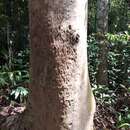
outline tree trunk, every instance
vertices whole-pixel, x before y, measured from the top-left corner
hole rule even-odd
[[[98,37],[100,50],[99,59],[100,63],[98,68],[97,79],[97,83],[103,85],[108,85],[108,79],[107,64],[107,42],[104,35],[108,32],[108,0],[98,0],[97,3],[97,32],[99,33]]]
[[[100,32],[104,34],[108,32],[108,0],[97,0],[97,32]]]
[[[86,29],[84,24],[86,23],[85,16],[85,8],[87,4],[87,0],[31,0],[29,4],[30,12],[30,24],[31,46],[31,80],[32,78],[30,100],[31,108],[28,110],[31,114],[32,123],[30,128],[27,128],[27,130],[93,130],[93,117],[95,109],[95,103],[91,88],[89,83],[87,63],[86,38]]]

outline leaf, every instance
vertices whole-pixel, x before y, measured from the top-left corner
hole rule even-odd
[[[128,113],[127,118],[130,119],[130,114],[129,115]]]
[[[23,96],[27,96],[28,94],[28,93],[27,89],[21,86],[22,87],[18,87],[19,90],[21,95]]]
[[[128,91],[130,94],[130,88],[129,86]]]
[[[17,99],[20,93],[17,89],[15,92],[15,99]]]
[[[117,128],[129,127],[130,127],[130,124],[128,123],[124,123],[122,124]]]
[[[14,80],[14,76],[13,72],[8,72],[9,78],[12,82]]]
[[[122,119],[121,113],[118,118],[119,121],[123,120]]]
[[[8,85],[8,81],[7,83],[5,79],[0,77],[0,84],[1,86]]]

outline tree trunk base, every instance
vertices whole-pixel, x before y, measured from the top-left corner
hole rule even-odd
[[[23,107],[15,107],[11,106],[7,106],[5,107],[1,107],[0,114],[0,130],[27,130],[25,127],[25,123],[27,124],[24,117],[26,114],[25,113],[25,109],[24,105]],[[24,118],[24,121],[23,119]]]

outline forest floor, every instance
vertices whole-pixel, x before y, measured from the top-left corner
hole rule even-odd
[[[117,118],[115,115],[116,115],[116,112],[111,106],[103,105],[99,103],[97,103],[97,109],[95,115],[94,122],[95,130],[127,130],[125,129],[120,129],[116,128],[116,124]],[[11,102],[8,100],[7,99],[5,95],[4,96],[0,96],[0,129],[1,127],[1,126],[5,125],[5,122],[11,124],[11,126],[14,122],[14,117],[22,113],[23,113],[26,108],[26,105],[24,104],[18,103],[14,101],[11,101]],[[13,118],[13,121],[11,118],[10,123],[5,119],[8,119],[9,117]],[[125,99],[122,101],[124,102],[127,100]],[[118,103],[121,104],[121,103],[122,102]]]

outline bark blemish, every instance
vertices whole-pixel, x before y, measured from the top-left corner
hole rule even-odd
[[[80,39],[80,35],[77,33],[75,29],[73,29],[72,25],[67,25],[69,26],[65,28],[60,26],[59,25],[58,29],[54,29],[53,34],[54,34],[54,38],[52,39],[55,39],[57,41],[61,41],[62,43],[66,43],[70,45],[74,45],[78,44]]]
[[[76,33],[76,32],[73,28],[72,30],[72,26],[70,24],[67,31],[66,30],[66,35],[70,44],[75,45],[79,42],[79,37],[80,37],[78,33]]]

